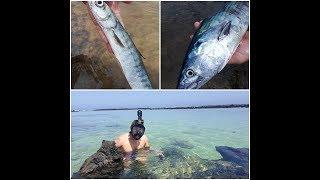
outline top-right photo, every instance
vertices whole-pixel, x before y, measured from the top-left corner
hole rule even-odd
[[[161,89],[249,89],[249,1],[211,1],[189,2],[167,1],[161,3]]]

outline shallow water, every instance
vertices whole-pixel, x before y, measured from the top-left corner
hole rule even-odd
[[[102,63],[101,67],[105,69],[104,71],[105,77],[99,77],[102,84],[102,88],[131,89],[121,69],[120,65],[114,55],[108,52],[93,23],[88,14],[88,10],[83,3],[79,1],[80,2],[71,2],[71,56],[74,57],[82,54],[87,56],[94,61],[98,61]],[[153,88],[159,88],[159,9],[159,2],[133,2],[129,4],[120,3],[121,16],[125,27],[137,48],[145,58],[143,61],[152,83]],[[89,89],[95,87],[84,87]]]
[[[215,146],[249,147],[248,120],[248,116],[249,112],[248,108],[233,108],[229,109],[197,109],[175,110],[143,110],[143,119],[145,120],[146,134],[149,139],[152,149],[162,150],[165,156],[164,160],[160,160],[154,153],[149,154],[146,164],[133,163],[123,175],[123,178],[187,178],[194,177],[193,174],[210,169],[210,160],[216,160],[221,158],[221,155],[215,150]],[[119,111],[100,111],[72,112],[71,164],[72,172],[78,171],[84,160],[97,151],[101,144],[102,140],[113,140],[121,134],[129,131],[129,127],[131,123],[136,117],[136,110]]]
[[[193,26],[194,22],[202,20],[215,14],[224,6],[225,2],[196,1],[190,2],[163,2],[161,4],[161,73],[161,88],[166,89],[175,89],[177,86],[180,70],[186,53],[191,40],[190,35],[194,34],[195,30]],[[245,63],[240,65],[232,65],[228,64],[225,68],[202,87],[202,89],[247,89],[249,85],[249,63]]]

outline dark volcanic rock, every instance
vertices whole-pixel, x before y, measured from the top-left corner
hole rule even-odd
[[[112,141],[107,141],[103,140],[100,149],[95,153],[85,160],[85,161],[81,167],[78,174],[76,173],[73,175],[78,175],[80,174],[81,177],[88,178],[118,178],[123,170],[124,170],[123,161],[123,155],[121,151],[116,147],[114,142]]]
[[[247,165],[249,161],[249,149],[247,148],[235,148],[224,146],[215,146],[216,150],[222,155],[223,159],[223,160],[233,162],[242,165]]]

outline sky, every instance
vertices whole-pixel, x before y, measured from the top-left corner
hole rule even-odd
[[[71,91],[71,109],[89,110],[103,108],[121,108],[156,107],[163,107],[186,106],[216,105],[231,104],[249,104],[249,96],[248,91],[135,91],[129,90],[131,91]]]

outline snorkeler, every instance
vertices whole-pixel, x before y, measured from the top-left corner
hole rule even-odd
[[[165,158],[161,150],[150,150],[150,147],[147,136],[143,133],[145,132],[144,121],[142,118],[142,112],[143,111],[139,110],[137,111],[138,119],[133,121],[130,128],[130,132],[122,135],[118,137],[115,141],[115,145],[119,148],[121,149],[124,154],[124,158],[125,166],[127,166],[130,164],[129,160],[137,160],[142,163],[143,163],[147,160],[147,156],[148,152],[153,152],[161,159]],[[145,151],[139,151],[141,152],[138,156],[137,154],[137,150],[147,150]]]
[[[133,121],[130,128],[130,132],[128,133],[126,133],[118,137],[115,141],[116,146],[120,148],[124,153],[126,155],[130,154],[134,151],[145,148],[149,148],[150,147],[149,145],[147,136],[143,133],[145,132],[144,121],[142,118],[142,111],[140,110],[137,111],[138,119]]]

